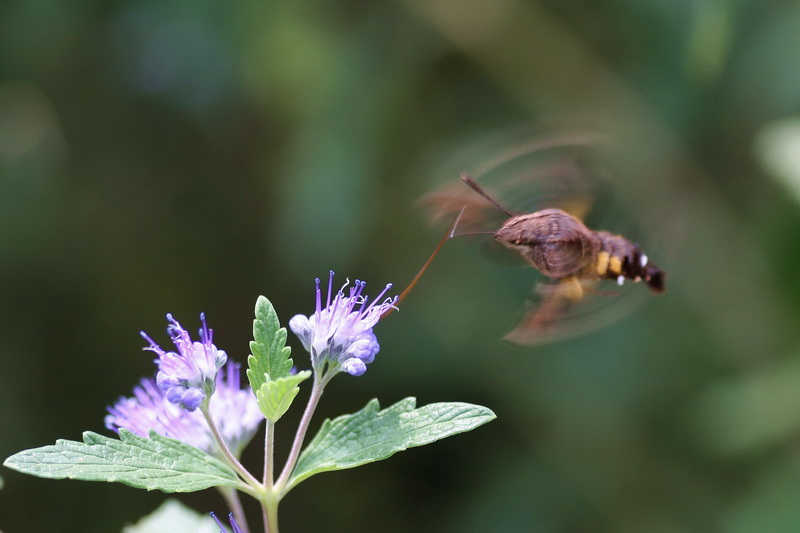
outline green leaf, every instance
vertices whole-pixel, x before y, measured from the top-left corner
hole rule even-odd
[[[167,492],[192,492],[215,486],[240,486],[241,482],[230,468],[217,459],[190,445],[151,432],[150,438],[141,437],[125,430],[120,430],[119,440],[88,431],[83,434],[84,443],[59,439],[55,444],[20,452],[6,459],[4,465],[18,471],[44,478],[95,481],[118,482],[137,488]]]
[[[298,384],[311,376],[311,371],[303,371],[293,375],[286,376],[275,380],[270,380],[263,384],[256,394],[257,400],[261,411],[267,419],[273,422],[277,422],[290,407],[299,390]]]
[[[253,324],[253,330],[254,340],[250,342],[251,355],[247,358],[248,366],[247,374],[252,390],[257,392],[268,381],[267,377],[276,380],[289,375],[293,364],[291,357],[291,348],[286,346],[287,332],[285,328],[281,328],[277,315],[270,301],[265,296],[259,296],[256,303],[255,312],[256,318]]]
[[[174,499],[167,499],[155,511],[139,520],[136,524],[124,527],[121,533],[162,533],[166,531],[173,533],[219,533],[220,529],[216,525],[213,519],[207,513],[201,514]]]
[[[472,430],[497,417],[489,408],[465,403],[437,403],[415,409],[416,399],[411,396],[381,411],[377,399],[371,400],[365,408],[353,414],[341,416],[333,420],[327,419],[316,436],[301,454],[288,486],[291,487],[311,476],[321,472],[351,468],[387,458],[395,453],[409,448],[431,443],[449,436]]]

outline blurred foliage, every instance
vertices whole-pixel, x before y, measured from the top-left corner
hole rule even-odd
[[[603,329],[529,350],[500,341],[517,317],[533,273],[485,260],[470,239],[451,241],[400,311],[378,327],[383,350],[364,378],[337,378],[322,403],[320,417],[355,411],[376,395],[385,406],[412,393],[420,402],[465,401],[488,405],[500,418],[485,429],[361,469],[324,476],[297,489],[281,506],[285,531],[778,532],[800,529],[800,205],[797,199],[797,118],[800,111],[800,2],[621,0],[401,0],[397,2],[118,1],[8,0],[0,3],[0,421],[0,456],[102,428],[104,408],[153,369],[137,331],[161,332],[166,311],[185,321],[205,310],[219,346],[243,363],[257,294],[269,296],[284,322],[313,305],[313,278],[330,270],[380,286],[408,281],[439,238],[414,200],[453,175],[442,175],[443,162],[468,143],[520,123],[542,123],[561,117],[590,124],[600,115],[612,139],[617,193],[641,221],[631,234],[668,273],[667,292]],[[165,497],[118,486],[36,479],[5,470],[0,503],[0,529],[7,531],[118,531],[157,507]],[[180,497],[200,512],[225,510],[214,493]],[[680,245],[660,246],[659,231]]]

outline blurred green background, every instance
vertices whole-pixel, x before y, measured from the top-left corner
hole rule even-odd
[[[313,278],[328,273],[403,286],[439,240],[416,200],[447,177],[437,170],[467,143],[522,122],[602,116],[611,136],[620,197],[641,220],[631,234],[668,273],[668,290],[604,329],[534,348],[519,348],[500,341],[517,317],[534,273],[486,260],[470,239],[451,241],[400,312],[377,327],[383,350],[364,378],[337,377],[326,394],[317,419],[357,410],[375,395],[385,406],[411,394],[421,402],[466,401],[489,406],[499,419],[481,429],[362,468],[319,476],[295,490],[280,507],[283,531],[478,532],[800,532],[800,146],[800,3],[788,1],[676,0],[411,0],[367,2],[4,0],[0,13],[0,457],[103,428],[104,408],[153,369],[138,332],[144,329],[163,342],[164,313],[171,312],[188,327],[205,311],[218,345],[242,363],[248,352],[253,306],[259,293],[270,297],[284,321],[313,306]],[[36,531],[116,531],[156,508],[165,496],[116,485],[41,480],[2,468],[0,530],[10,533]],[[221,500],[212,492],[179,497],[198,511],[224,510]],[[279,452],[288,448],[290,419],[279,427]],[[659,246],[659,230],[680,246]],[[260,469],[257,452],[248,463]]]

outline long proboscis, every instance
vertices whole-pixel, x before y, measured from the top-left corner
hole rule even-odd
[[[399,304],[405,299],[421,278],[433,261],[436,256],[447,241],[455,236],[455,230],[467,206],[464,206],[454,218],[432,253],[424,264],[408,285],[398,297],[393,307],[386,311],[381,317],[382,320],[392,313]]]

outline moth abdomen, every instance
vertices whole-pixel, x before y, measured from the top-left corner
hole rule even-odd
[[[665,273],[653,263],[649,259],[641,250],[639,246],[622,236],[612,234],[606,231],[595,231],[600,243],[600,250],[597,255],[594,264],[594,274],[601,279],[609,279],[616,280],[620,285],[627,279],[635,282],[644,281],[653,292],[659,293],[665,290],[664,281]]]

